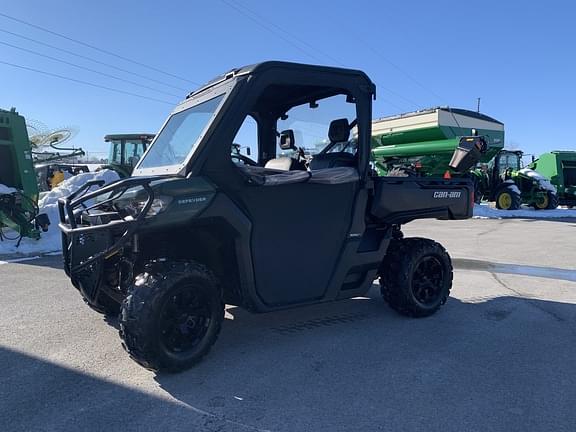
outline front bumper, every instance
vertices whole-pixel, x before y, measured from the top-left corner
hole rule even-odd
[[[77,191],[66,198],[59,198],[58,205],[64,264],[64,269],[74,285],[90,303],[95,301],[101,289],[109,288],[105,275],[107,262],[113,262],[115,257],[124,255],[124,248],[132,243],[135,232],[144,223],[144,219],[154,200],[154,193],[149,183],[158,177],[152,178],[129,178],[104,187],[102,182],[95,181],[89,182]],[[118,213],[105,208],[115,200],[120,198],[128,189],[141,186],[147,196],[144,206],[135,217],[123,217]],[[102,201],[93,204],[92,199],[107,194],[111,194]],[[98,190],[88,193],[89,188],[99,186]]]

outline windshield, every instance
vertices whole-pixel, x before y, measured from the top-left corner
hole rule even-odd
[[[180,165],[185,162],[188,156],[195,148],[198,143],[200,135],[208,125],[224,96],[223,94],[173,115],[170,118],[137,168],[142,169]]]
[[[512,153],[503,153],[499,156],[500,168],[500,174],[504,173],[507,169],[520,170],[520,158],[518,154]]]

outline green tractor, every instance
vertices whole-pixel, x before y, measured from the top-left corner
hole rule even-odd
[[[477,200],[484,199],[490,201],[494,201],[498,209],[513,210],[520,208],[521,204],[528,204],[537,210],[554,209],[558,206],[558,197],[555,188],[545,176],[530,168],[522,168],[522,162],[523,152],[518,150],[502,150],[486,165],[482,165],[473,170],[472,174],[476,179],[478,195]]]
[[[536,170],[549,178],[552,184],[557,188],[558,200],[561,205],[565,205],[571,208],[576,206],[576,151],[553,151],[548,153],[543,154],[529,165],[529,168]]]
[[[504,142],[504,123],[481,113],[462,109],[440,107],[373,120],[372,143],[372,153],[374,169],[381,175],[436,176],[458,176],[471,177],[475,184],[475,199],[478,203],[483,199],[495,202],[498,209],[517,210],[521,204],[531,205],[537,209],[549,209],[556,208],[558,201],[555,189],[546,178],[528,168],[521,169],[522,152],[503,150]],[[473,139],[474,135],[481,137],[484,144],[476,168],[463,172],[456,172],[450,168],[450,162],[453,154],[463,138]]]
[[[104,136],[105,141],[110,143],[110,150],[109,154],[108,165],[104,166],[105,169],[111,169],[117,172],[120,178],[125,178],[130,177],[135,166],[146,150],[156,135],[143,133],[144,134],[113,134]]]
[[[11,239],[19,241],[24,237],[39,239],[41,231],[46,231],[50,222],[45,214],[39,214],[37,203],[39,194],[31,148],[24,117],[19,114],[13,107],[10,111],[0,110],[0,240]],[[17,235],[11,238],[4,228],[8,228]]]

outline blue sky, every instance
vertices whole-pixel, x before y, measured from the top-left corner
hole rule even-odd
[[[573,21],[576,9],[570,1],[524,2],[483,1],[381,2],[364,0],[346,1],[313,1],[209,0],[157,2],[127,0],[84,2],[26,0],[6,3],[1,12],[189,80],[185,81],[99,52],[0,16],[0,60],[165,101],[164,103],[117,93],[0,64],[0,77],[2,81],[1,108],[15,107],[27,118],[38,120],[52,128],[74,125],[79,131],[73,142],[89,151],[107,151],[103,136],[110,133],[157,132],[174,104],[197,85],[233,67],[271,59],[346,66],[364,70],[378,85],[378,98],[373,109],[376,117],[440,105],[475,109],[477,96],[482,98],[481,111],[506,123],[506,145],[536,154],[553,149],[576,149],[572,127],[576,118],[576,31]],[[67,61],[160,90],[155,91],[70,66],[5,45],[6,43]],[[48,48],[10,34],[7,30],[155,80],[150,80]]]

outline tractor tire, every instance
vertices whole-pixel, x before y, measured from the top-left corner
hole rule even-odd
[[[548,209],[552,210],[557,208],[559,205],[559,199],[557,194],[551,192],[549,193],[550,197],[550,201],[549,204]]]
[[[552,192],[549,192],[549,204],[547,208],[547,209],[551,210],[556,209],[559,205],[559,199],[557,194]]]
[[[204,266],[195,262],[181,261],[153,262],[145,267],[144,272],[136,277],[135,281],[121,307],[120,322],[120,335],[123,347],[136,362],[148,369],[156,371],[177,372],[190,368],[202,359],[208,352],[217,339],[224,317],[224,304],[222,300],[222,290],[215,276]]]
[[[452,286],[453,270],[450,257],[444,248],[438,243],[432,240],[423,238],[407,238],[399,240],[392,240],[385,258],[379,270],[379,280],[382,297],[389,306],[397,312],[403,315],[418,318],[433,315],[446,302]]]
[[[535,202],[532,206],[537,210],[552,210],[557,208],[559,204],[559,202],[557,194],[552,192],[547,192],[545,199],[542,200],[542,202]]]
[[[498,209],[507,210],[516,210],[520,208],[522,201],[521,195],[518,191],[518,188],[514,185],[509,185],[502,188],[497,194],[495,198],[496,206]]]

